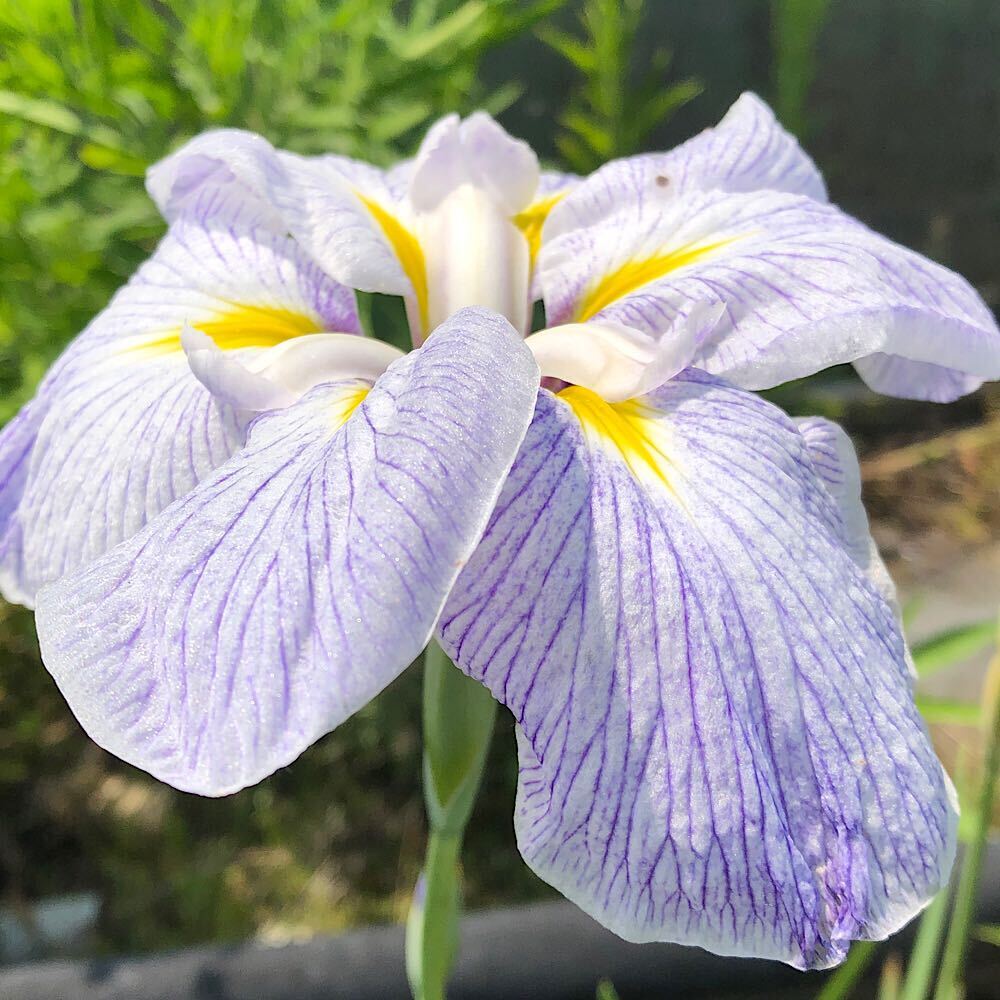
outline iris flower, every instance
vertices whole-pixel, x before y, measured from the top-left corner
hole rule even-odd
[[[841,429],[820,417],[795,421],[753,392],[848,361],[876,391],[944,402],[1000,375],[1000,335],[990,312],[963,278],[875,234],[830,204],[818,169],[755,96],[743,95],[720,124],[670,152],[614,161],[586,179],[540,173],[535,155],[482,113],[434,125],[415,159],[387,172],[336,156],[298,157],[238,130],[205,133],[152,169],[147,185],[170,226],[156,253],[68,349],[0,440],[0,568],[6,596],[35,606],[43,658],[80,722],[101,746],[183,790],[220,796],[264,779],[373,698],[435,637],[462,671],[483,683],[515,716],[520,768],[515,824],[521,855],[540,876],[625,939],[675,941],[818,968],[839,962],[853,939],[881,939],[911,919],[947,880],[955,848],[956,800],[912,700],[912,675],[889,580],[869,535],[852,447]],[[406,354],[361,334],[353,290],[403,296],[415,349]],[[543,302],[548,328],[530,332],[534,301]]]

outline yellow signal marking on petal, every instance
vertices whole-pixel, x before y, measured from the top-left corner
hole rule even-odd
[[[335,430],[339,430],[345,424],[364,401],[372,387],[367,384],[361,384],[356,387],[346,390],[343,395],[333,404],[332,422]]]
[[[233,304],[231,308],[220,312],[210,319],[192,319],[192,325],[212,338],[221,349],[228,350],[250,347],[268,348],[297,337],[322,331],[324,327],[321,321],[302,313],[275,307],[244,304]],[[181,326],[177,326],[153,337],[133,344],[127,350],[147,356],[160,356],[181,351]]]
[[[608,306],[641,287],[681,268],[695,263],[740,238],[734,237],[708,243],[688,244],[671,251],[644,258],[633,259],[594,283],[584,295],[577,308],[575,320],[582,321],[590,319]]]
[[[651,479],[677,495],[673,480],[674,464],[664,447],[665,429],[655,410],[640,399],[632,399],[616,403],[609,403],[590,389],[574,385],[560,391],[557,397],[570,407],[580,422],[586,435],[619,455],[637,478]]]
[[[416,237],[394,216],[373,200],[355,191],[360,201],[374,218],[394,251],[405,274],[410,280],[416,298],[421,324],[426,332],[428,322],[428,294],[426,264],[423,251]]]
[[[512,218],[512,222],[523,234],[529,246],[530,261],[533,266],[540,248],[542,232],[546,219],[556,204],[565,197],[566,192],[559,192],[535,202]]]

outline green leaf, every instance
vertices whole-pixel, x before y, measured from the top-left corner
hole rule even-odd
[[[852,995],[854,988],[865,972],[877,953],[877,944],[869,941],[856,941],[851,947],[846,959],[840,966],[826,981],[816,1000],[845,1000]]]
[[[422,60],[435,51],[454,44],[463,34],[467,34],[483,17],[487,9],[483,0],[470,0],[429,29],[410,37],[394,38],[391,34],[386,40],[395,54],[404,60],[411,61]]]
[[[113,130],[101,125],[88,125],[73,111],[53,101],[36,99],[6,90],[0,90],[0,112],[19,118],[24,121],[50,128],[68,135],[87,139],[113,149],[123,150],[122,138]]]
[[[997,624],[992,619],[943,632],[913,647],[912,654],[919,676],[926,676],[978,653],[996,642],[997,638]]]
[[[86,143],[81,147],[79,154],[81,161],[92,169],[130,176],[144,176],[148,164],[142,159],[120,151],[92,143]]]
[[[981,707],[978,703],[971,703],[953,699],[928,695],[918,694],[915,699],[917,707],[928,723],[941,724],[953,724],[969,726],[976,726],[980,724],[982,712]]]
[[[538,37],[551,48],[558,53],[584,73],[591,73],[596,68],[597,54],[584,43],[569,33],[556,28],[544,28],[538,32]]]
[[[1000,947],[1000,924],[985,924],[976,926],[973,935],[976,939],[995,946]]]

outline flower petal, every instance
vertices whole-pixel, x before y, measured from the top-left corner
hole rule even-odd
[[[372,338],[340,333],[318,333],[289,340],[245,360],[218,347],[210,337],[190,326],[186,326],[181,339],[191,369],[195,376],[216,398],[243,412],[257,412],[289,406],[319,384],[355,379],[373,382],[404,352],[388,344]]]
[[[818,169],[793,136],[779,126],[771,109],[756,95],[745,92],[733,105],[717,127],[708,129],[670,152],[645,154],[612,161],[581,182],[551,213],[543,235],[546,241],[564,233],[605,220],[634,199],[637,192],[649,192],[664,200],[706,191],[749,192],[770,189],[826,201],[825,185]]]
[[[352,714],[399,674],[426,644],[453,580],[470,554],[486,523],[530,418],[538,383],[537,369],[521,339],[504,319],[468,309],[437,330],[424,347],[395,363],[370,392],[359,382],[318,387],[289,408],[257,418],[244,449],[135,536],[79,572],[63,578],[39,594],[38,627],[43,659],[87,731],[102,746],[184,790],[221,795],[261,780]]]
[[[596,321],[547,328],[529,336],[526,341],[539,365],[542,376],[590,389],[608,402],[620,402],[649,393],[685,369],[725,312],[719,302],[692,303],[687,314],[678,316],[670,331],[659,339],[619,324]]]
[[[852,938],[883,938],[918,913],[947,878],[954,851],[956,814],[951,790],[915,707],[896,617],[843,547],[840,515],[797,428],[773,405],[706,375],[689,370],[651,396],[614,407],[581,389],[539,395],[535,417],[480,546],[457,582],[440,621],[441,640],[449,656],[511,708],[520,729],[521,772],[515,821],[520,851],[535,871],[611,929],[632,941],[667,940],[700,945],[720,953],[772,957],[803,967],[825,967],[842,959]]]
[[[834,501],[839,522],[834,526],[843,541],[844,546],[878,592],[895,612],[898,621],[901,617],[896,587],[883,561],[869,529],[868,519],[862,501],[860,468],[852,442],[843,429],[833,422],[821,417],[806,417],[794,421],[804,440],[814,468]],[[908,649],[906,650],[907,663],[913,666]]]
[[[666,331],[685,301],[716,298],[726,303],[728,313],[694,364],[752,389],[766,388],[832,365],[862,359],[862,372],[881,389],[923,398],[949,399],[988,378],[1000,378],[1000,332],[989,309],[963,278],[877,235],[828,204],[777,192],[738,194],[693,192],[682,199],[634,190],[632,201],[597,225],[579,228],[544,243],[538,260],[549,322],[558,324],[595,318],[625,324],[656,335]],[[891,355],[903,371],[886,373],[871,360],[873,355]]]
[[[0,587],[8,598],[30,604],[38,588],[129,536],[228,457],[243,443],[243,423],[232,409],[215,401],[193,375],[180,345],[184,323],[194,323],[226,352],[246,357],[314,330],[358,330],[352,293],[330,280],[288,239],[265,229],[205,229],[191,221],[176,223],[153,256],[56,362],[26,414],[0,433],[0,465],[15,463],[18,475],[5,480],[2,505],[10,511],[0,539]]]
[[[146,186],[167,220],[193,215],[201,204],[247,205],[245,211],[262,215],[280,233],[290,232],[327,273],[351,288],[409,297],[419,317],[426,316],[426,277],[423,256],[399,197],[399,181],[372,167],[340,157],[303,157],[274,149],[265,139],[253,133],[229,129],[203,133],[149,171]]]

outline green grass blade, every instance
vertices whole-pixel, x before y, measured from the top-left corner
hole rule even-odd
[[[997,637],[997,627],[995,621],[989,620],[953,629],[942,633],[914,646],[912,652],[917,671],[923,677],[979,652],[993,644]]]
[[[956,894],[951,923],[946,941],[935,992],[935,1000],[953,1000],[959,987],[969,939],[973,926],[976,890],[992,815],[1000,768],[1000,697],[996,697],[991,707],[986,752],[978,805],[971,839],[967,847]],[[992,670],[1000,671],[1000,657],[993,662]]]
[[[877,950],[876,942],[858,941],[852,946],[846,959],[827,981],[815,1000],[844,1000],[849,997],[875,957]]]
[[[960,700],[928,695],[918,695],[915,700],[918,708],[928,723],[976,726],[980,724],[982,712],[981,706],[977,703],[960,701]]]
[[[950,893],[944,888],[934,899],[921,918],[918,932],[911,954],[910,959],[899,1000],[925,1000],[931,987],[945,928]]]

